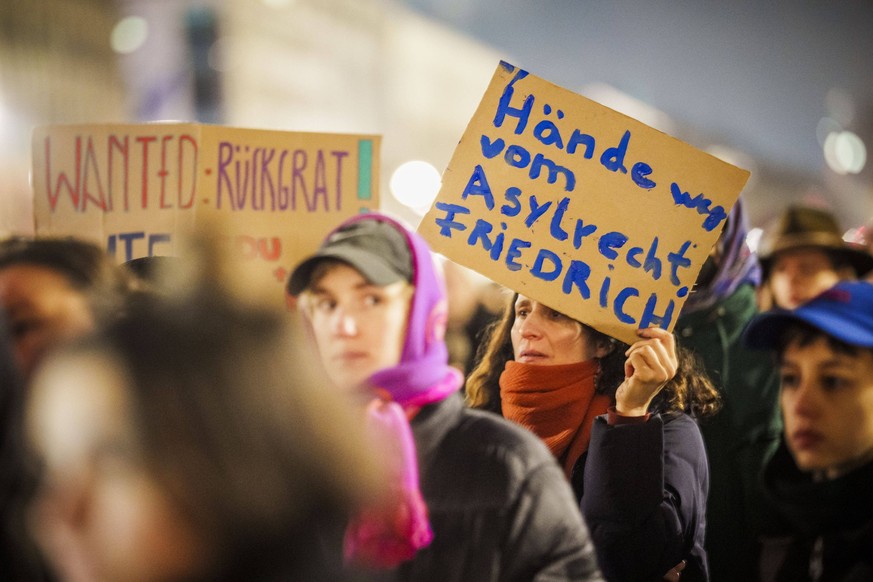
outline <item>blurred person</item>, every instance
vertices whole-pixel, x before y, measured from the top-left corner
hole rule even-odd
[[[772,503],[791,526],[789,538],[770,545],[762,558],[762,578],[766,581],[852,581],[873,580],[873,447],[873,284],[866,282],[841,282],[795,310],[774,310],[755,317],[743,335],[749,347],[770,350],[778,359],[781,382],[781,405],[785,426],[781,445],[765,469],[765,486]]]
[[[639,340],[630,347],[533,299],[516,293],[499,322],[493,327],[482,359],[466,382],[467,401],[471,406],[500,414],[531,430],[547,444],[574,490],[593,539],[599,564],[606,579],[614,581],[679,580],[708,580],[708,567],[704,547],[706,499],[710,485],[704,444],[694,417],[711,415],[719,406],[718,395],[692,354],[676,346],[674,335],[658,328],[638,329]]]
[[[343,401],[322,388],[324,381],[300,354],[300,340],[280,314],[236,301],[223,293],[223,285],[206,283],[203,289],[175,303],[159,296],[142,296],[124,316],[98,332],[54,350],[37,370],[26,409],[29,440],[44,469],[30,513],[36,538],[65,581],[133,581],[344,580],[339,563],[331,563],[322,545],[330,532],[343,527],[352,509],[380,491],[381,473],[362,437],[363,425]]]
[[[45,353],[57,343],[91,331],[94,327],[110,320],[122,312],[130,287],[130,279],[125,271],[116,265],[103,249],[92,243],[72,238],[11,238],[0,241],[0,305],[6,316],[12,337],[14,354],[21,373],[27,378]]]
[[[132,277],[135,288],[147,292],[157,292],[167,294],[172,294],[172,282],[175,278],[166,274],[172,269],[180,267],[180,258],[173,256],[150,256],[148,257],[141,257],[124,262],[122,266]]]
[[[829,211],[811,207],[792,205],[787,208],[765,232],[761,240],[758,251],[763,273],[763,280],[759,302],[763,310],[774,307],[792,310],[840,281],[862,278],[873,269],[873,257],[863,246],[843,241],[843,233],[834,215]]]
[[[12,346],[5,324],[5,318],[0,311],[0,581],[39,581],[51,579],[44,563],[26,529],[24,512],[25,502],[34,484],[31,468],[26,459],[22,429],[24,392],[25,386],[13,357]]]
[[[471,371],[478,347],[488,326],[499,317],[502,301],[501,288],[481,275],[455,262],[445,260],[444,271],[449,312],[448,313],[446,336],[445,340],[449,351],[450,363],[457,368],[465,375]]]
[[[61,342],[93,330],[95,326],[110,320],[123,310],[129,281],[102,249],[91,243],[74,239],[49,238],[39,239],[15,237],[0,241],[0,318],[8,327],[8,346],[15,371],[9,370],[3,386],[3,430],[2,487],[5,536],[9,543],[4,549],[14,557],[3,561],[8,573],[17,572],[1,579],[41,579],[46,576],[46,568],[23,528],[23,498],[33,485],[29,470],[25,463],[20,432],[22,419],[23,383],[30,376],[40,360],[49,350]]]
[[[348,220],[327,237],[318,251],[295,268],[288,281],[288,289],[308,319],[321,362],[336,388],[356,400],[366,402],[375,426],[387,425],[383,433],[399,450],[390,455],[398,469],[397,508],[378,508],[350,525],[346,538],[346,554],[351,563],[382,572],[380,579],[417,581],[474,580],[514,581],[601,580],[588,534],[569,487],[550,453],[535,436],[495,416],[465,408],[460,396],[461,374],[449,365],[444,336],[447,313],[445,290],[427,244],[419,237],[386,215],[366,214]]]
[[[778,527],[769,505],[764,500],[761,477],[763,467],[778,445],[782,427],[778,398],[778,373],[767,354],[747,349],[741,341],[742,332],[750,319],[757,314],[756,289],[760,282],[761,271],[757,259],[745,242],[748,231],[744,202],[741,196],[731,212],[723,230],[701,270],[691,294],[686,302],[676,323],[675,332],[684,346],[696,352],[721,396],[723,405],[720,411],[701,425],[710,471],[710,494],[707,501],[706,546],[712,582],[756,579],[760,536]]]
[[[449,260],[445,260],[441,263],[445,283],[448,306],[445,339],[449,357],[449,363],[463,373],[467,372],[475,348],[466,332],[466,327],[477,308],[478,302],[478,288],[474,273],[465,267]]]

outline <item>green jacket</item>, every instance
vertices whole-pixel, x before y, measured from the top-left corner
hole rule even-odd
[[[754,287],[744,284],[729,297],[709,309],[680,316],[675,331],[681,344],[695,351],[702,359],[705,367],[723,398],[723,407],[714,417],[700,421],[710,467],[710,492],[707,502],[706,544],[712,581],[757,580],[758,537],[778,525],[772,511],[764,501],[761,476],[763,468],[778,446],[782,428],[779,400],[778,371],[770,353],[748,350],[742,345],[741,335],[747,323],[757,312]]]

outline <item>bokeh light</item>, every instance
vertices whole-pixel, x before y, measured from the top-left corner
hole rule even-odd
[[[746,243],[749,248],[753,253],[757,252],[763,233],[763,229],[758,227],[750,229],[746,236]]]
[[[825,159],[829,167],[835,172],[842,175],[849,174],[859,174],[866,164],[866,148],[861,138],[854,133],[849,131],[832,132],[827,136],[823,147]]]
[[[234,59],[235,50],[232,41],[227,37],[221,37],[215,41],[209,49],[207,58],[209,66],[213,69],[219,72],[228,72],[232,70],[237,63],[238,59]]]
[[[128,54],[132,53],[141,47],[145,42],[148,36],[148,22],[144,18],[137,16],[130,16],[122,19],[116,24],[111,33],[110,43],[113,50],[121,54]]]
[[[429,207],[438,193],[441,183],[441,175],[434,166],[424,161],[416,160],[404,163],[397,168],[392,175],[389,184],[389,189],[396,200],[418,213],[423,215]]]

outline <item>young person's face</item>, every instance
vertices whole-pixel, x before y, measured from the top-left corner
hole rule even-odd
[[[351,389],[364,386],[371,375],[378,371],[399,364],[402,352],[413,288],[404,280],[382,287],[368,282],[359,271],[345,264],[336,264],[310,287],[308,301],[312,303],[308,307],[318,350],[327,375],[338,387]]]
[[[18,367],[25,377],[29,377],[46,351],[58,341],[80,335],[91,330],[94,325],[94,318],[85,296],[71,285],[63,275],[49,268],[35,265],[17,264],[0,269],[0,306],[5,312],[13,343],[14,353]]]
[[[805,471],[823,472],[828,478],[836,477],[873,459],[873,351],[859,349],[856,356],[834,351],[823,336],[806,345],[789,344],[782,355],[781,372],[781,404],[784,417],[786,442],[799,468]]]
[[[556,365],[577,363],[589,360],[599,355],[588,334],[580,323],[532,299],[519,295],[515,303],[515,313],[511,333],[514,357],[517,362],[539,365]]]
[[[147,470],[131,413],[124,378],[111,359],[93,355],[78,355],[51,361],[37,374],[31,391],[27,417],[30,440],[43,465],[40,487],[31,505],[30,519],[35,537],[60,576],[67,580],[132,581],[164,581],[184,579],[203,570],[206,562],[202,542],[163,489]]]
[[[808,301],[850,275],[850,273],[836,268],[826,252],[813,248],[801,248],[801,249],[781,251],[774,257],[769,276],[769,285],[776,306],[787,309],[793,309]]]

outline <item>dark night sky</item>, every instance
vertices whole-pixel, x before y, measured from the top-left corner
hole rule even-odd
[[[675,120],[737,148],[765,163],[795,171],[820,172],[824,162],[815,127],[829,113],[866,140],[869,155],[873,152],[873,1],[814,2],[807,0],[656,1],[518,0],[404,0],[410,7],[473,36],[503,53],[505,59],[557,84],[580,92],[589,82],[607,83],[661,110]]]

